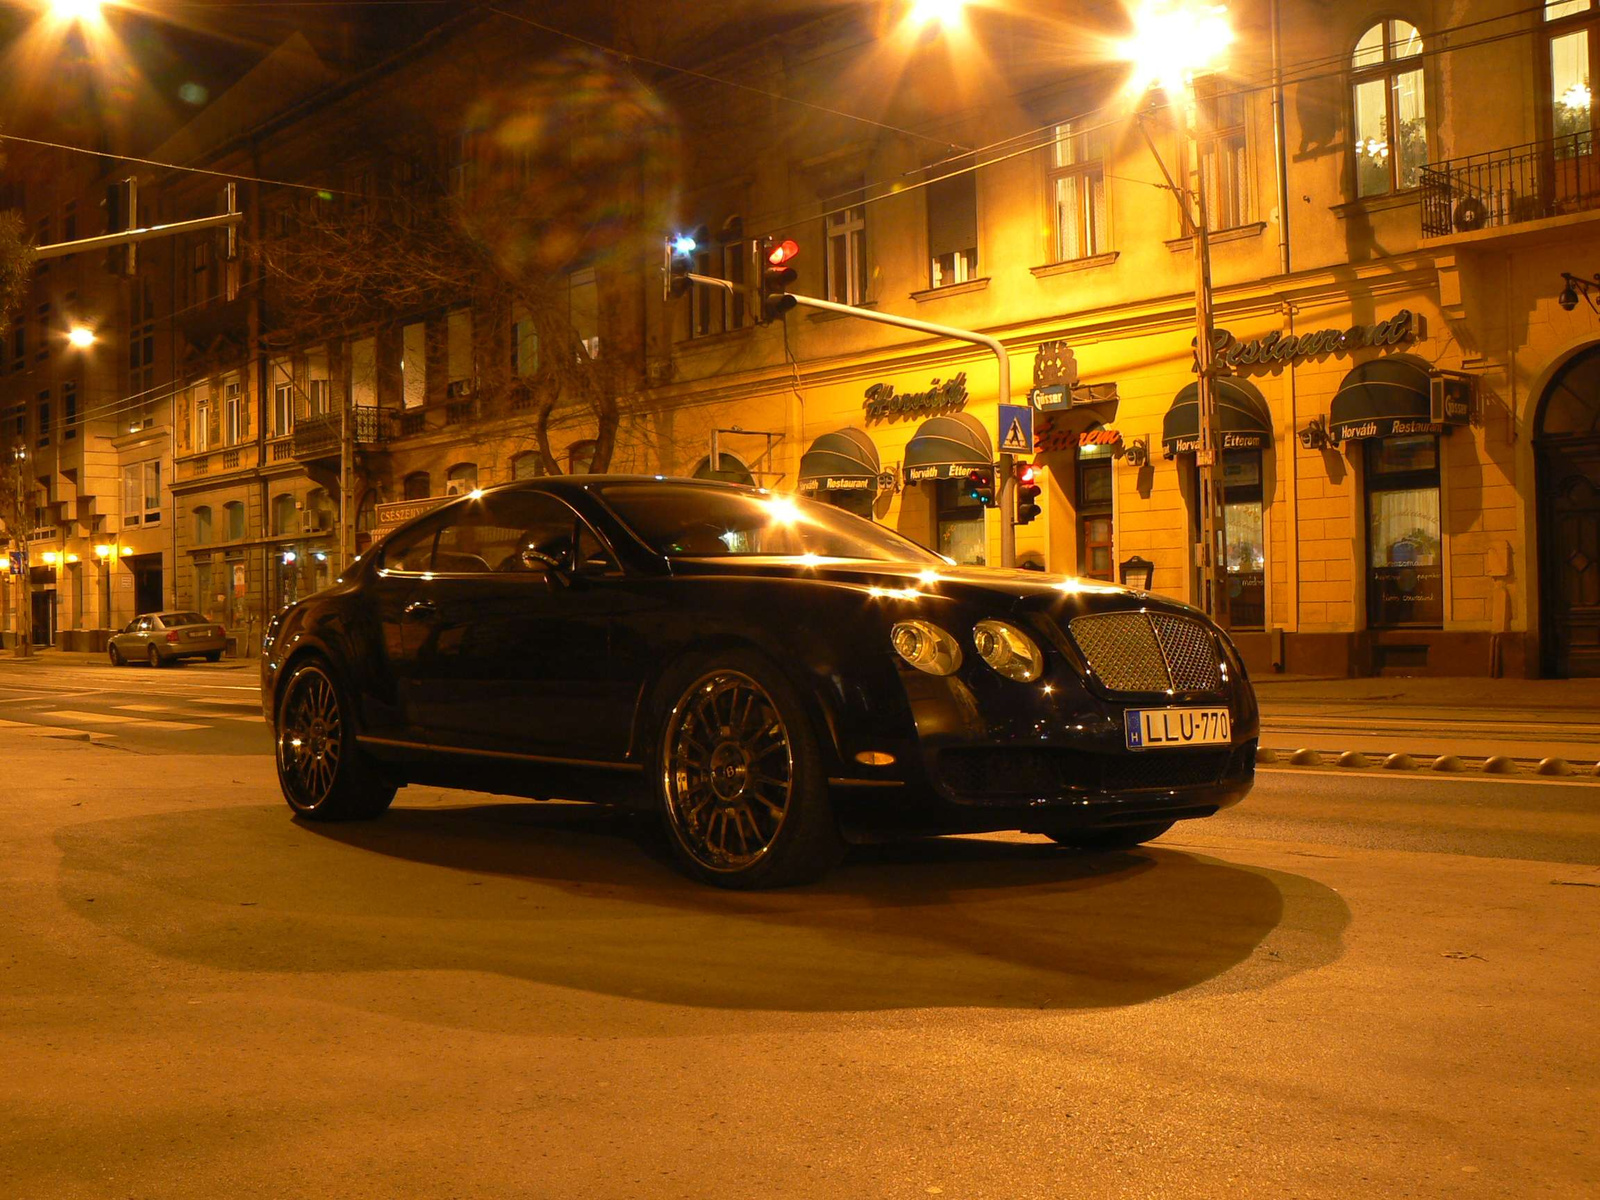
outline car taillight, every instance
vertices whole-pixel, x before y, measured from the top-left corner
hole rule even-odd
[[[171,630],[166,633],[165,641],[169,644],[177,644],[179,641],[179,633],[175,630]]]
[[[214,636],[221,638],[225,636],[225,630],[221,627],[216,627],[214,630]]]

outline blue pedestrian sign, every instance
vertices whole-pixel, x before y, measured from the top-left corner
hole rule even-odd
[[[997,407],[999,412],[997,434],[999,452],[1003,454],[1021,454],[1031,456],[1034,452],[1033,423],[1033,409],[1025,406],[1002,404]]]

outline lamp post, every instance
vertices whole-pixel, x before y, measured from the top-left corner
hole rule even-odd
[[[1195,261],[1197,416],[1196,476],[1200,539],[1196,551],[1201,608],[1215,619],[1224,620],[1225,595],[1220,583],[1223,549],[1223,512],[1216,407],[1208,215],[1202,150],[1199,139],[1201,115],[1194,87],[1195,76],[1214,70],[1234,38],[1224,7],[1187,0],[1145,0],[1135,15],[1135,36],[1123,45],[1124,55],[1133,68],[1129,89],[1140,97],[1154,89],[1162,90],[1174,108],[1179,157],[1178,178],[1166,175],[1191,229]],[[1167,169],[1152,141],[1151,148],[1165,174]],[[1195,143],[1192,173],[1188,149],[1191,139]]]
[[[115,632],[111,609],[112,601],[111,568],[115,561],[116,546],[114,541],[97,543],[94,548],[94,553],[101,566],[103,593],[103,623],[109,634]]]
[[[18,577],[20,583],[16,621],[16,644],[13,651],[17,657],[30,657],[32,652],[32,620],[31,563],[28,559],[29,540],[28,536],[31,529],[31,514],[25,510],[24,476],[27,469],[27,453],[21,445],[13,449],[14,480],[15,484],[12,535],[23,555],[22,569]]]

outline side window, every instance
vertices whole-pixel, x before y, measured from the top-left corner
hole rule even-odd
[[[424,573],[433,570],[432,560],[435,538],[438,532],[438,522],[429,520],[422,525],[395,535],[385,541],[382,548],[381,573]]]
[[[574,532],[578,521],[573,510],[555,497],[537,492],[498,493],[451,508],[449,520],[440,530],[432,568],[439,572],[466,573],[496,572],[517,573],[542,573],[546,557],[562,569],[572,569]]]

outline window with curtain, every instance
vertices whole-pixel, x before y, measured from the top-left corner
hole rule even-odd
[[[976,174],[969,168],[951,177],[930,183],[925,190],[926,197],[930,264],[929,286],[935,288],[962,283],[978,278]]]
[[[428,472],[424,471],[409,473],[403,480],[403,499],[408,500],[428,499],[431,495],[431,480]]]
[[[422,322],[405,325],[402,331],[402,356],[401,360],[402,402],[405,408],[423,407],[427,398],[427,374],[426,325]]]
[[[1097,256],[1108,251],[1107,206],[1103,135],[1099,130],[1083,130],[1081,121],[1055,125],[1048,170],[1048,191],[1053,217],[1055,259],[1062,262]]]
[[[1443,620],[1443,586],[1439,480],[1439,435],[1427,434],[1371,439],[1365,443],[1365,482],[1367,517],[1367,574],[1368,624],[1375,628],[1407,626],[1439,627]]]
[[[227,539],[231,541],[242,539],[245,535],[245,505],[237,500],[225,504],[225,512],[227,520]]]
[[[1198,109],[1197,141],[1199,146],[1202,183],[1205,191],[1208,229],[1215,231],[1237,228],[1251,221],[1247,150],[1247,93],[1216,77],[1197,80],[1195,87]]]
[[[204,545],[212,541],[212,511],[210,507],[202,505],[194,508],[194,540],[196,545]]]
[[[1357,196],[1367,197],[1418,187],[1421,168],[1428,162],[1423,41],[1417,28],[1404,21],[1387,18],[1366,30],[1351,57],[1352,133]]]
[[[1545,24],[1545,67],[1549,82],[1547,116],[1557,158],[1564,159],[1591,155],[1593,151],[1592,92],[1593,65],[1597,56],[1596,42],[1600,40],[1600,15],[1594,0],[1547,0],[1542,11]]]
[[[544,464],[541,454],[537,451],[526,451],[514,455],[511,460],[511,477],[516,480],[540,477],[545,474]]]
[[[281,536],[299,533],[298,511],[294,495],[285,493],[275,496],[272,501],[273,529],[274,535]]]
[[[860,305],[866,302],[867,278],[865,244],[866,210],[864,206],[852,206],[841,211],[829,213],[825,219],[825,298],[837,303]]]
[[[462,493],[472,491],[478,487],[478,468],[476,463],[464,462],[451,466],[447,472],[447,492]]]

